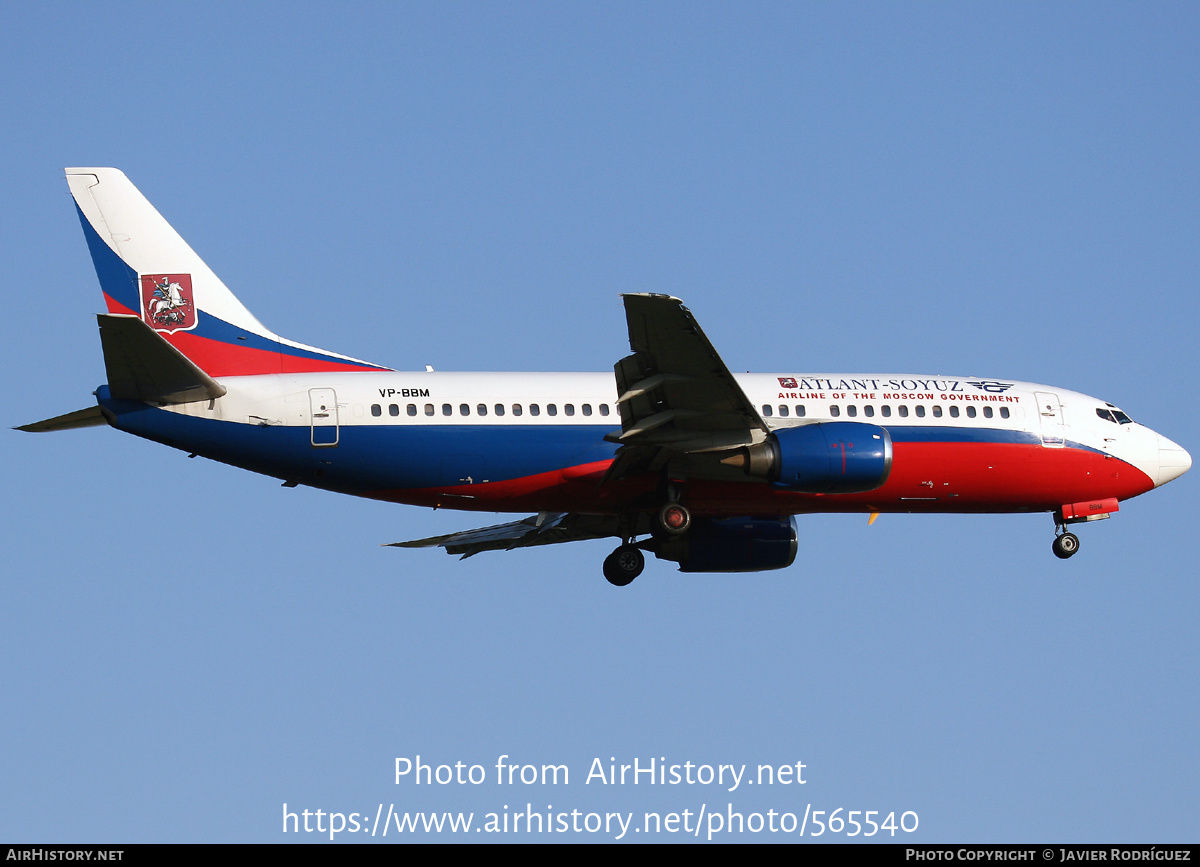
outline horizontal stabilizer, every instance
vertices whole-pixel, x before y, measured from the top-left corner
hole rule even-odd
[[[14,429],[30,432],[50,432],[71,429],[104,425],[108,423],[98,405],[66,414],[49,419],[26,425],[20,426]]]
[[[117,314],[98,314],[98,320],[111,397],[165,404],[174,404],[217,399],[228,390],[214,380],[137,316]]]
[[[390,543],[389,547],[444,547],[449,554],[461,554],[463,559],[486,550],[510,550],[516,548],[552,544],[617,535],[617,518],[610,516],[594,516],[559,513],[542,513],[519,521],[407,542]]]

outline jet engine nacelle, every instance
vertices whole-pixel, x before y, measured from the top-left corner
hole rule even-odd
[[[892,464],[892,442],[888,431],[880,426],[857,422],[820,422],[776,430],[763,442],[742,449],[735,455],[721,461],[726,465],[743,467],[750,476],[768,481],[781,488],[806,493],[854,493],[874,490],[886,483]]]
[[[686,535],[661,539],[655,551],[657,558],[678,562],[682,572],[753,572],[786,568],[794,562],[797,551],[797,528],[793,518],[758,518],[752,517],[716,519],[696,517]]]

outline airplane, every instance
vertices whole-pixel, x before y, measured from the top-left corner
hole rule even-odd
[[[285,487],[304,485],[390,502],[467,511],[534,513],[513,522],[393,544],[401,548],[439,547],[458,555],[611,537],[620,542],[602,565],[607,581],[625,587],[643,571],[647,552],[678,565],[680,572],[747,572],[787,568],[798,551],[797,515],[815,513],[940,513],[1049,512],[1055,525],[1052,553],[1065,560],[1080,548],[1071,525],[1110,517],[1121,503],[1181,476],[1192,465],[1189,453],[1105,401],[1065,389],[1013,380],[903,374],[732,374],[681,299],[661,294],[623,294],[631,352],[606,373],[402,372],[279,337],[259,322],[118,169],[67,168],[66,175],[108,310],[97,316],[108,382],[95,390],[96,406],[18,428],[38,432],[105,425],[188,452],[281,479]]]

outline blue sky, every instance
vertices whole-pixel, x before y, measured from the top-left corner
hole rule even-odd
[[[1019,378],[1095,394],[1197,453],[1196,344],[1200,178],[1200,10],[1188,3],[472,4],[91,4],[10,4],[0,42],[5,254],[0,262],[9,312],[0,325],[9,427],[83,407],[104,375],[93,316],[102,300],[60,168],[107,164],[122,168],[265,325],[284,336],[405,370],[606,370],[628,350],[619,293],[653,291],[682,296],[733,370],[894,371]],[[109,430],[0,436],[6,474],[0,602],[0,838],[13,841],[314,841],[322,835],[282,835],[281,807],[348,813],[384,810],[545,811],[851,810],[918,813],[919,830],[896,841],[1176,841],[1194,839],[1200,758],[1194,474],[1128,504],[1112,520],[1081,528],[1082,552],[1065,564],[1051,556],[1049,516],[803,517],[798,563],[782,573],[686,576],[658,561],[622,592],[599,577],[607,541],[485,555],[461,563],[439,552],[379,548],[379,544],[481,525],[491,517],[393,506],[293,488]],[[593,760],[806,765],[804,787],[602,786],[583,782]],[[569,786],[395,786],[395,757],[493,766],[502,753],[523,764],[567,764]]]

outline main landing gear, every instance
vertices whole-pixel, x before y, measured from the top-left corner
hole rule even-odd
[[[1052,550],[1055,556],[1061,559],[1067,559],[1074,555],[1079,549],[1080,545],[1079,539],[1075,534],[1065,531],[1065,525],[1061,524],[1056,528],[1060,531],[1052,543]]]
[[[627,586],[642,573],[645,565],[645,558],[643,552],[635,545],[631,543],[625,543],[612,552],[603,562],[603,575],[612,585],[620,587]]]
[[[645,565],[645,556],[641,547],[632,541],[632,535],[626,535],[626,541],[611,553],[603,562],[603,573],[606,579],[615,586],[623,587],[628,585],[642,573]],[[657,513],[654,532],[658,536],[680,536],[688,532],[692,522],[692,516],[687,508],[676,501],[677,493],[672,489],[670,499]],[[631,527],[625,531],[631,534],[636,531]],[[656,550],[649,541],[642,545],[650,545],[652,550]]]

